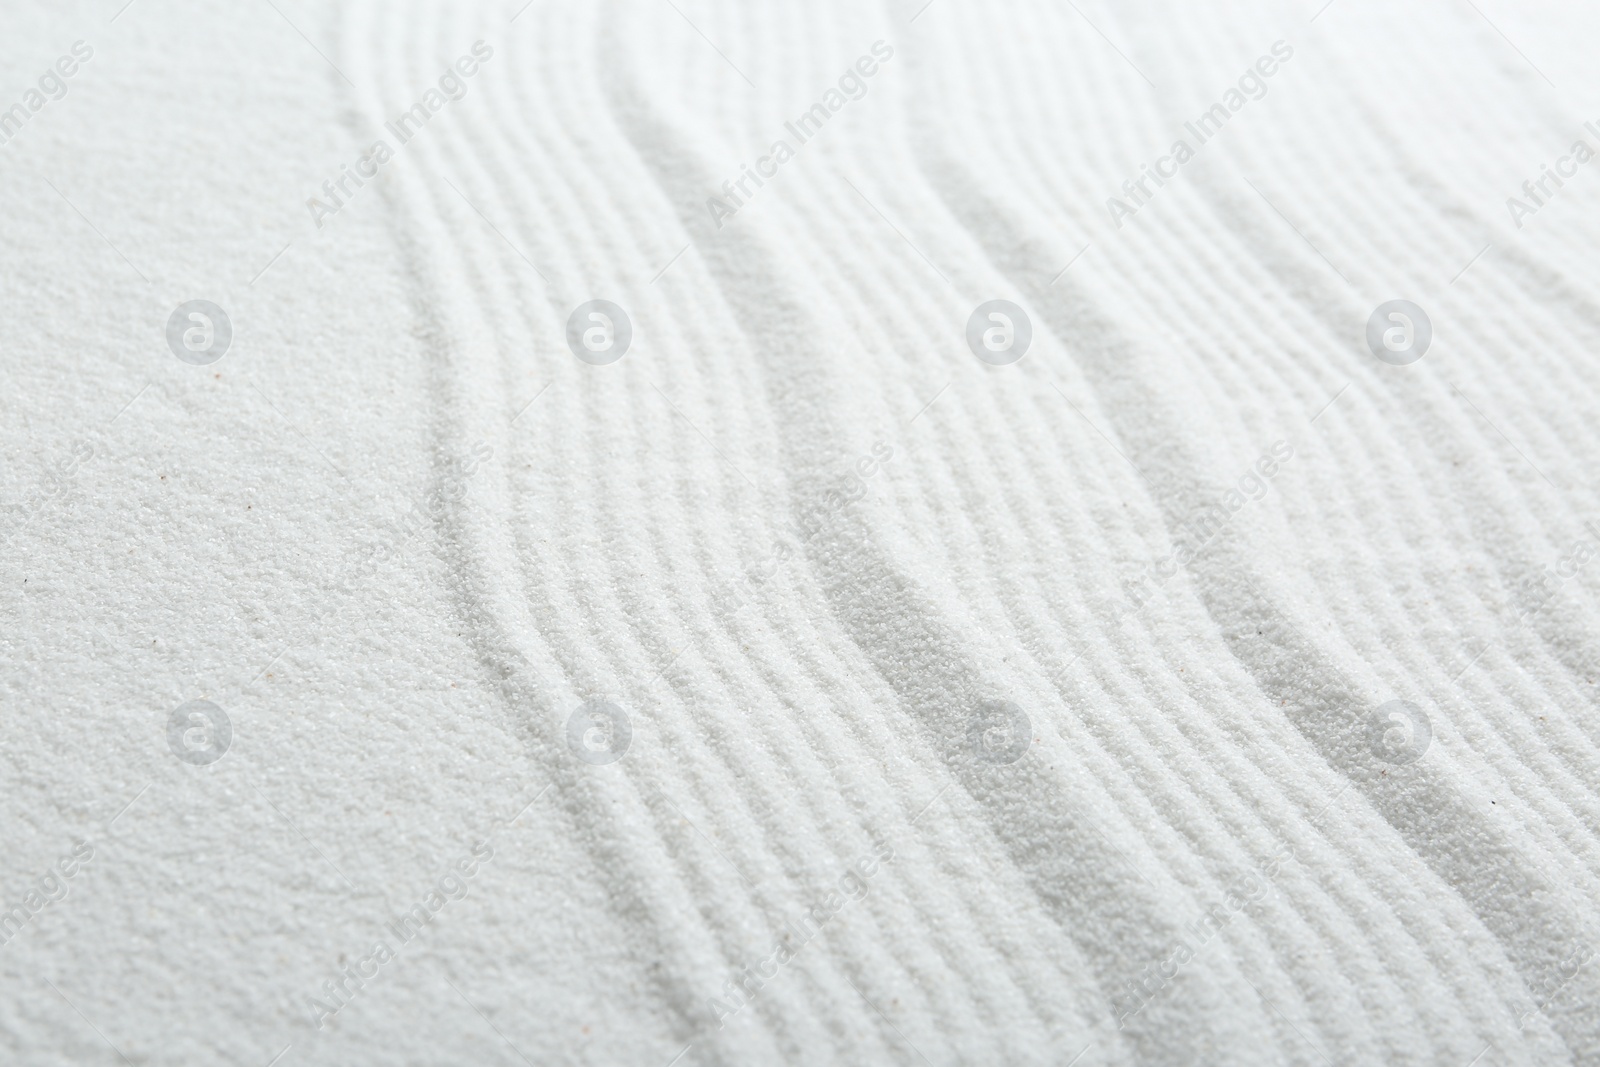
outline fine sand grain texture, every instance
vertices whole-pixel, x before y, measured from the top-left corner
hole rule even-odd
[[[0,22],[3,321],[0,380],[0,1064],[327,1067],[470,1065],[1600,1065],[1600,258],[1600,13],[1570,0],[1075,2],[734,3],[729,0],[12,1]]]

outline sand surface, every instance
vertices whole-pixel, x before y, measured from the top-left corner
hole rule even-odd
[[[1600,1064],[1600,500],[1600,310],[1599,15],[1579,3],[1213,2],[632,2],[15,0],[0,35],[3,339],[0,375],[0,1062],[23,1065],[1045,1065]]]

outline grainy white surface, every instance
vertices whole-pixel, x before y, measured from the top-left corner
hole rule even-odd
[[[1600,171],[1571,153],[1600,147],[1594,12],[1574,3],[967,3],[529,2],[16,2],[2,15],[0,107],[23,106],[1,154],[4,335],[0,355],[0,1062],[23,1064],[1205,1064],[1600,1064],[1600,730],[1597,653]],[[597,366],[568,349],[567,317],[593,298],[625,308],[633,338],[621,360]],[[193,366],[168,348],[168,316],[194,298],[222,306],[234,333],[222,359]],[[1368,317],[1393,298],[1420,304],[1433,330],[1422,359],[1391,366],[1368,349]],[[998,298],[1021,306],[1033,338],[1019,362],[980,362],[964,336],[975,307]],[[632,731],[616,754],[572,715],[605,700]],[[393,154],[362,187],[323,191],[383,139]],[[442,87],[437,112],[404,144],[386,124]],[[180,707],[204,699],[226,713],[232,737],[223,747]],[[764,185],[724,192],[782,140],[793,150]],[[1195,151],[1165,183],[1132,184],[1181,139]],[[1025,714],[1015,761],[985,715]],[[785,126],[820,102],[829,118],[804,144]],[[1227,120],[1204,144],[1186,125],[1220,102]],[[45,73],[80,40],[92,55],[58,83]],[[409,939],[394,924],[416,907],[431,920]]]

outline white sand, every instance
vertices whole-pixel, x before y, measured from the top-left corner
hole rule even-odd
[[[5,192],[0,817],[0,1062],[11,1064],[1281,1064],[1600,1064],[1600,784],[1596,300],[1600,167],[1572,158],[1574,140],[1600,150],[1594,11],[1575,4],[1214,3],[552,3],[72,3],[11,5],[0,40],[0,108],[22,107],[0,157]],[[1398,298],[1421,305],[1433,335],[1419,361],[1376,359],[1364,332],[1373,309]],[[968,348],[968,317],[991,299],[1020,305],[1032,330],[1024,357]],[[232,336],[214,363],[166,340],[169,315],[192,299],[222,307]],[[603,350],[568,348],[568,315],[597,298],[624,308],[633,336],[620,360]],[[404,144],[387,125],[420,102],[428,123]],[[1226,121],[1204,144],[1187,128],[1217,103]],[[827,120],[803,142],[788,126],[816,104]]]

